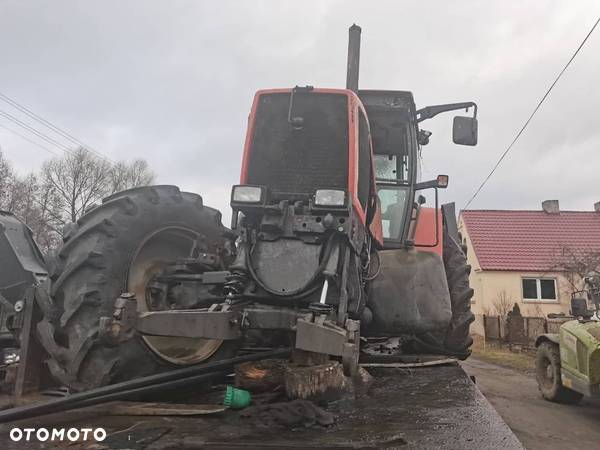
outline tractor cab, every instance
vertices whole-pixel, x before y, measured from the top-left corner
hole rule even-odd
[[[366,91],[359,91],[359,96],[366,109],[369,119],[372,143],[374,152],[373,156],[383,238],[388,249],[405,245],[409,231],[412,214],[414,194],[414,184],[418,178],[418,166],[416,162],[418,157],[417,128],[415,119],[416,111],[412,93],[401,91]]]

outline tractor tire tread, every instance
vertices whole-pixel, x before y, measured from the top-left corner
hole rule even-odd
[[[470,324],[476,319],[471,311],[471,299],[475,293],[469,284],[469,275],[472,269],[467,263],[466,257],[460,246],[452,237],[445,233],[444,237],[443,252],[443,257],[451,303],[452,315],[451,322],[445,337],[444,347],[450,351],[462,356],[459,357],[464,360],[469,356],[471,352],[470,348],[474,340],[470,337]]]
[[[50,356],[47,364],[53,376],[77,392],[106,384],[167,370],[173,367],[154,354],[138,336],[116,346],[109,347],[99,339],[99,323],[102,317],[112,317],[114,300],[126,289],[126,276],[135,244],[158,223],[181,223],[211,237],[210,242],[221,242],[223,234],[229,230],[221,224],[221,215],[217,210],[204,206],[200,195],[182,192],[175,186],[160,186],[134,188],[111,195],[79,219],[76,226],[70,227],[68,236],[58,254],[51,273],[51,295],[56,317],[43,317],[37,328],[38,338]]]
[[[561,375],[561,367],[559,345],[552,342],[542,342],[537,350],[536,357],[536,379],[538,383],[538,388],[543,398],[552,402],[564,404],[576,404],[583,398],[582,394],[566,387],[562,384]],[[552,368],[553,374],[553,382],[551,386],[545,386],[544,380],[545,374],[541,373],[547,369],[543,363],[545,358],[548,360]]]

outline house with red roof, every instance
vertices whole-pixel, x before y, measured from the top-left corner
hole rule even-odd
[[[542,210],[462,210],[459,217],[459,229],[462,241],[467,251],[467,259],[472,268],[470,278],[471,286],[475,291],[471,306],[476,318],[471,331],[477,334],[483,334],[483,315],[505,315],[516,302],[524,316],[545,316],[550,313],[569,313],[571,293],[582,286],[582,272],[595,265],[596,271],[600,262],[600,202],[596,203],[593,211],[561,211],[557,200],[547,200],[542,203]]]

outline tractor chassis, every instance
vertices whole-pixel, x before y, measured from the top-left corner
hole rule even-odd
[[[132,294],[124,294],[115,301],[115,308],[112,320],[104,322],[102,334],[103,338],[117,343],[132,336],[133,332],[149,336],[160,336],[233,340],[240,339],[246,330],[283,330],[296,332],[295,349],[334,356],[342,359],[344,370],[347,375],[354,375],[358,367],[360,328],[360,321],[346,319],[343,327],[336,324],[329,314],[308,309],[297,309],[260,305],[246,301],[216,303],[205,309],[153,311],[136,313],[137,301]]]

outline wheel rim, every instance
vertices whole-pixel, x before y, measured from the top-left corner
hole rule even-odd
[[[169,226],[160,229],[146,237],[138,247],[131,262],[128,274],[127,290],[136,295],[138,311],[144,312],[150,310],[149,301],[146,294],[146,287],[153,276],[166,267],[167,261],[190,256],[192,250],[202,238],[199,233],[186,227],[176,226]],[[142,338],[146,345],[160,358],[170,363],[178,365],[189,365],[199,363],[209,358],[219,349],[223,342],[222,340],[196,338],[153,336],[143,336]]]
[[[538,376],[540,383],[546,389],[551,389],[554,383],[554,372],[553,367],[551,362],[548,358],[544,357],[541,362],[540,367],[538,371]]]

